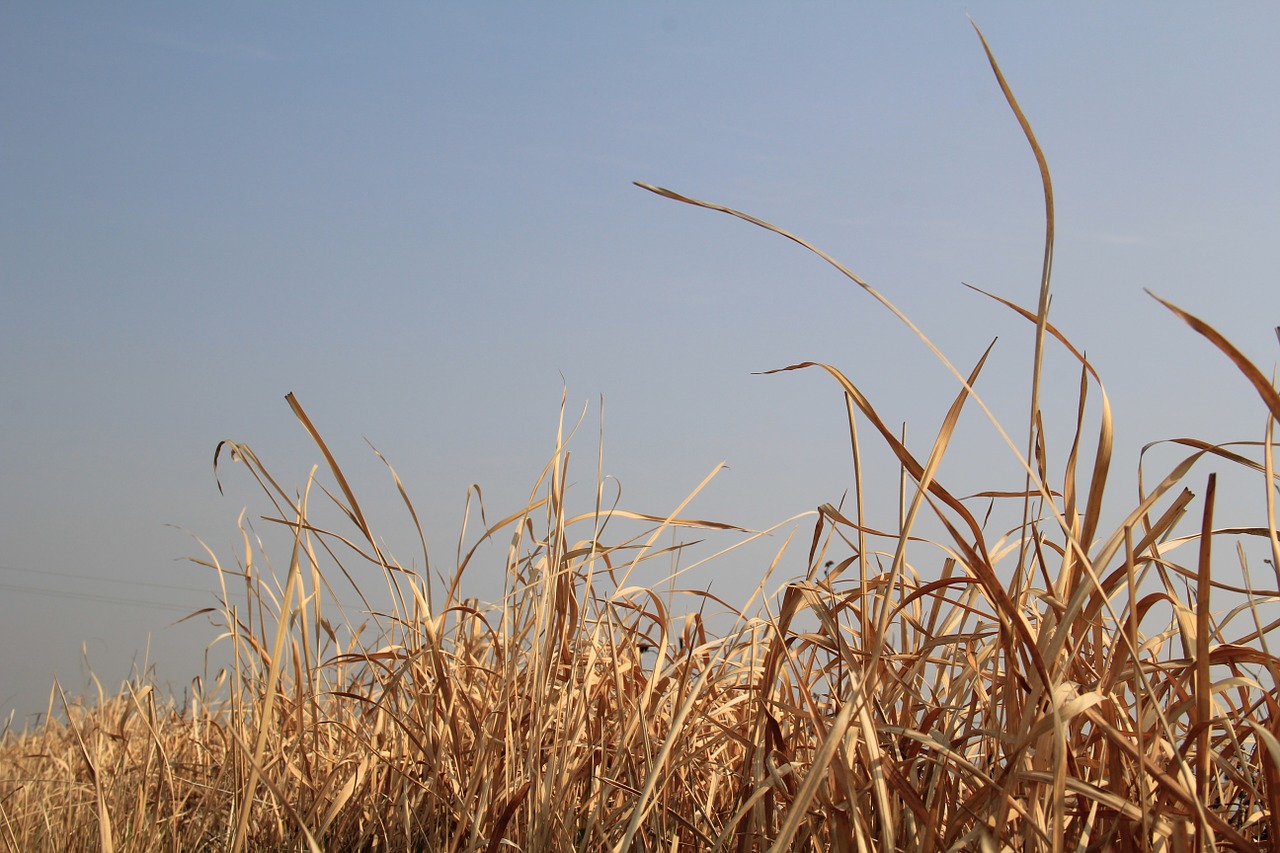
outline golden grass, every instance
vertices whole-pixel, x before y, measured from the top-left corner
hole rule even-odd
[[[678,561],[685,532],[759,543],[764,534],[688,517],[685,508],[715,472],[669,515],[656,517],[606,506],[598,469],[587,509],[571,511],[569,432],[562,417],[555,448],[525,507],[486,527],[445,576],[406,567],[385,553],[341,469],[298,401],[287,399],[322,455],[328,488],[313,470],[299,494],[281,487],[247,445],[223,441],[214,464],[240,463],[257,481],[292,544],[286,569],[277,574],[248,522],[236,566],[202,557],[222,583],[215,619],[233,662],[180,708],[140,679],[86,707],[62,697],[38,730],[6,733],[0,746],[0,837],[8,850],[831,850],[1268,849],[1280,835],[1280,710],[1269,617],[1280,590],[1255,588],[1240,541],[1262,539],[1279,566],[1272,439],[1280,397],[1262,372],[1205,323],[1170,304],[1169,309],[1216,346],[1259,392],[1268,426],[1262,441],[1223,445],[1178,438],[1184,455],[1148,489],[1115,528],[1106,529],[1101,507],[1111,463],[1111,411],[1092,366],[1046,318],[1053,238],[1051,187],[1043,155],[993,59],[992,66],[1041,166],[1048,217],[1041,294],[1034,312],[999,299],[1037,328],[1027,449],[1021,452],[973,390],[990,350],[967,373],[956,368],[884,297],[804,240],[740,212],[644,185],[662,196],[735,215],[815,250],[909,325],[960,380],[936,439],[921,453],[909,448],[840,369],[816,364],[836,381],[846,401],[855,477],[854,507],[819,506],[801,542],[809,571],[770,594],[767,583],[798,532],[793,519],[751,600],[735,608],[703,591],[659,587],[630,583],[640,567]],[[1025,470],[1026,489],[978,495],[983,505],[1013,505],[1023,520],[999,536],[936,477],[959,418],[970,403],[984,411]],[[1078,412],[1065,458],[1053,464],[1038,401],[1042,353],[1057,344],[1079,363]],[[1189,489],[1195,464],[1206,457],[1261,478],[1265,520],[1250,527],[1214,527],[1215,474],[1199,499]],[[866,521],[862,437],[867,428],[898,461],[907,483],[897,530],[876,530]],[[332,580],[373,566],[385,585],[358,624],[334,615]],[[499,544],[505,594],[486,604],[463,596],[464,575]],[[908,548],[941,555],[927,574],[908,559]],[[1101,397],[1092,440],[1085,406],[1092,388]],[[313,500],[340,512],[339,524],[321,524]]]

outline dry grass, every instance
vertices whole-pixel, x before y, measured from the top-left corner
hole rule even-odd
[[[287,398],[323,456],[327,487],[312,473],[299,494],[280,487],[248,446],[224,441],[214,463],[238,462],[256,478],[293,547],[280,573],[246,522],[243,554],[232,568],[207,555],[223,586],[215,617],[234,662],[181,709],[139,680],[85,708],[64,699],[44,726],[0,742],[0,837],[8,850],[633,850],[1268,849],[1279,836],[1280,736],[1276,657],[1268,650],[1278,577],[1254,587],[1241,541],[1261,539],[1279,566],[1271,421],[1280,416],[1280,397],[1268,379],[1206,324],[1171,305],[1170,309],[1213,343],[1258,390],[1269,427],[1262,441],[1223,446],[1183,439],[1170,445],[1186,452],[1112,529],[1100,511],[1111,464],[1111,412],[1093,368],[1046,319],[1053,236],[1051,183],[1038,145],[992,59],[992,66],[1041,166],[1048,214],[1044,274],[1036,311],[1003,302],[1037,327],[1026,450],[991,420],[1025,470],[1026,489],[961,499],[935,477],[963,409],[985,406],[973,389],[987,356],[965,373],[935,441],[920,453],[907,447],[841,371],[819,364],[839,385],[846,401],[855,473],[861,470],[866,430],[897,459],[907,483],[897,530],[871,529],[864,504],[881,498],[856,477],[853,507],[820,506],[804,541],[785,539],[751,599],[736,609],[705,593],[631,584],[638,567],[674,561],[673,532],[760,541],[761,534],[685,517],[687,501],[665,518],[606,507],[601,483],[574,515],[566,425],[526,507],[486,528],[446,576],[406,568],[384,552],[344,475],[299,403]],[[1079,362],[1079,404],[1067,451],[1054,463],[1039,408],[1040,364],[1046,347],[1060,346]],[[1195,479],[1193,467],[1206,457],[1259,479],[1265,520],[1250,527],[1215,527],[1216,476]],[[333,580],[372,568],[384,582],[362,625],[334,616]],[[487,546],[505,543],[505,595],[484,604],[462,597],[464,577]],[[769,593],[768,578],[786,550],[806,548],[807,574]],[[970,507],[1011,505],[1021,520],[999,536]],[[794,236],[738,212],[649,187],[670,198],[726,212],[809,246]],[[940,556],[928,572],[908,560],[908,547]],[[341,511],[337,524],[320,524],[312,502]],[[828,259],[908,324],[883,296]],[[1086,414],[1089,394],[1098,394],[1096,425]]]

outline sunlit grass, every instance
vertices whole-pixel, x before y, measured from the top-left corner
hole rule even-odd
[[[936,438],[912,448],[838,367],[805,363],[784,368],[825,370],[846,402],[854,478],[851,500],[759,532],[696,518],[696,498],[715,470],[670,514],[643,514],[612,505],[597,456],[592,486],[569,487],[574,426],[564,421],[527,505],[463,538],[448,572],[425,549],[406,565],[386,552],[342,470],[297,399],[287,400],[318,450],[321,471],[283,488],[246,444],[222,442],[214,466],[224,481],[236,464],[261,486],[267,522],[286,531],[291,547],[275,554],[243,519],[244,551],[231,561],[210,551],[200,559],[220,580],[214,643],[233,661],[180,708],[141,678],[86,704],[58,695],[45,724],[0,743],[0,840],[17,850],[859,850],[1268,849],[1279,836],[1280,730],[1274,633],[1279,559],[1271,428],[1257,441],[1223,445],[1177,439],[1185,454],[1166,471],[1142,471],[1143,493],[1119,515],[1102,513],[1112,461],[1112,414],[1095,369],[1047,318],[1054,224],[1048,165],[993,59],[992,67],[1041,167],[1047,212],[1044,269],[1036,309],[998,300],[1037,328],[1026,433],[1010,436],[984,405],[976,387],[990,350],[971,368],[958,369],[881,294],[804,240],[749,215],[644,184],[658,195],[736,216],[818,252],[910,327],[958,378]],[[961,416],[986,416],[1026,475],[1022,491],[996,483],[978,501],[954,494],[936,476]],[[730,603],[692,587],[725,560],[680,566],[683,543],[705,535],[732,548],[773,543],[754,595]],[[1077,363],[1078,417],[1063,428],[1069,448],[1057,458],[1040,415],[1041,358],[1058,346]],[[1215,521],[1217,478],[1195,467],[1206,458],[1250,475],[1259,518],[1226,527]],[[1260,394],[1259,419],[1280,417],[1280,396],[1263,373],[1199,318],[1166,306],[1223,353],[1224,380],[1239,372]],[[909,487],[861,482],[867,440],[894,456]],[[502,571],[505,591],[489,603],[466,597],[469,574]],[[1019,523],[996,535],[977,506],[1010,506]],[[868,505],[900,506],[896,529],[875,529],[868,520]],[[1260,574],[1239,543],[1256,538],[1271,551],[1271,566]],[[356,590],[365,612],[348,617],[332,587]],[[785,554],[806,561],[803,577],[773,579]],[[670,578],[641,586],[632,579],[653,567]],[[416,524],[409,491],[389,472]]]

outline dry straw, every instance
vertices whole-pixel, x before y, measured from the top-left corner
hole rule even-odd
[[[661,196],[739,217],[817,253],[902,320],[955,375],[960,388],[927,452],[911,450],[840,369],[816,364],[835,380],[846,400],[856,488],[852,509],[823,504],[811,517],[806,574],[769,594],[767,583],[798,532],[794,520],[750,601],[738,609],[704,592],[673,588],[690,567],[673,570],[666,590],[629,581],[639,567],[679,562],[685,535],[737,537],[727,551],[769,534],[687,517],[686,508],[715,471],[672,514],[653,516],[606,505],[600,472],[585,511],[570,512],[568,433],[562,416],[555,447],[524,508],[485,527],[435,587],[424,543],[417,571],[386,554],[344,474],[300,404],[287,398],[324,460],[297,495],[280,486],[247,445],[219,444],[214,469],[236,462],[255,478],[272,507],[263,518],[289,533],[289,561],[280,578],[260,537],[242,517],[244,551],[233,567],[206,553],[221,585],[217,641],[233,661],[180,708],[159,698],[143,677],[85,707],[58,694],[45,724],[0,743],[0,837],[8,851],[293,850],[901,850],[1268,849],[1280,835],[1280,711],[1268,613],[1279,595],[1271,576],[1256,589],[1240,542],[1263,540],[1278,566],[1272,421],[1280,415],[1280,397],[1268,378],[1207,324],[1166,302],[1169,309],[1212,343],[1259,392],[1267,425],[1263,440],[1222,446],[1183,438],[1168,444],[1186,454],[1155,482],[1112,530],[1100,512],[1111,462],[1111,411],[1093,367],[1047,319],[1054,208],[1046,160],[993,57],[990,63],[1041,168],[1047,215],[1043,277],[1035,311],[997,299],[1037,328],[1027,443],[1021,451],[974,391],[990,349],[969,372],[958,369],[882,295],[806,241],[749,215],[641,183]],[[982,409],[1026,474],[1024,490],[985,492],[982,502],[1014,505],[1022,520],[999,536],[936,477],[959,418],[970,403]],[[1038,399],[1046,347],[1061,346],[1079,365],[1078,409],[1065,459],[1055,470]],[[1215,528],[1215,476],[1197,498],[1186,484],[1206,456],[1260,478],[1266,520],[1251,527]],[[865,514],[861,435],[868,427],[899,464],[907,484],[898,529],[873,529]],[[505,594],[486,605],[462,596],[464,575],[495,549],[505,575]],[[362,598],[364,623],[347,618],[329,584],[340,572]],[[369,599],[350,578],[373,566],[386,587]],[[1086,399],[1095,387],[1101,397],[1095,438],[1088,438]],[[928,573],[908,560],[908,547],[941,555]],[[338,509],[337,523],[321,523],[313,504]],[[390,472],[416,525],[406,489]]]

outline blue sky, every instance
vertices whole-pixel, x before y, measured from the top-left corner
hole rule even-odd
[[[204,541],[230,565],[239,551],[236,515],[266,511],[246,474],[227,467],[219,495],[210,462],[219,439],[248,442],[283,483],[301,484],[318,457],[282,398],[294,391],[360,488],[366,511],[407,563],[415,550],[393,488],[365,438],[393,462],[428,525],[437,566],[451,559],[469,483],[479,483],[495,516],[520,506],[551,450],[562,390],[572,411],[592,405],[577,446],[580,482],[591,484],[601,396],[604,400],[605,472],[620,479],[628,508],[666,513],[722,459],[730,466],[693,505],[693,514],[760,528],[840,497],[851,484],[841,394],[819,373],[752,374],[807,359],[841,366],[891,422],[930,436],[955,392],[954,380],[886,311],[797,246],[727,217],[668,202],[631,186],[638,179],[743,209],[820,244],[896,302],[964,369],[1000,337],[978,390],[1020,436],[1028,382],[1031,331],[961,281],[1034,305],[1044,220],[1036,168],[965,15],[982,26],[1043,145],[1054,177],[1058,217],[1053,318],[1090,355],[1106,382],[1117,416],[1117,512],[1130,505],[1138,447],[1157,438],[1258,439],[1265,419],[1253,392],[1208,345],[1142,292],[1147,287],[1211,322],[1266,369],[1274,363],[1279,310],[1273,262],[1280,199],[1280,13],[1274,5],[967,4],[129,4],[6,4],[0,12],[0,271],[6,303],[0,319],[0,706],[23,715],[43,708],[52,674],[75,691],[83,686],[82,652],[109,689],[144,652],[176,690],[199,671],[209,625],[169,623],[212,599],[213,573],[183,561]],[[957,493],[1021,485],[990,430],[974,417],[945,472]],[[732,601],[754,587],[763,567],[746,560],[708,567],[698,580]],[[1077,375],[1061,355],[1051,357],[1048,408],[1068,431]],[[1231,506],[1243,523],[1262,524],[1258,485]],[[896,501],[892,467],[884,464],[882,494]]]

